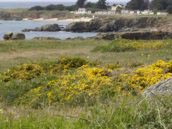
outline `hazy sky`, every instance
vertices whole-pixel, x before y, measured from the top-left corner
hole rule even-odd
[[[52,1],[61,2],[75,2],[78,0],[0,0],[0,2],[5,2],[10,1],[11,2],[15,1],[20,2],[48,2]],[[106,0],[109,2],[125,2],[130,0]],[[95,2],[98,0],[87,0],[90,1]]]

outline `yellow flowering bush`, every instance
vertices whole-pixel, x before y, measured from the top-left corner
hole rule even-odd
[[[172,77],[172,61],[167,62],[160,60],[155,63],[151,65],[139,68],[127,74],[126,73],[124,68],[121,68],[119,64],[107,64],[103,66],[94,65],[90,65],[86,60],[79,58],[61,57],[57,62],[53,63],[48,62],[48,63],[44,65],[32,64],[26,64],[20,65],[9,70],[1,75],[1,79],[2,79],[0,88],[1,94],[4,93],[3,95],[0,95],[0,97],[4,99],[9,98],[14,98],[9,101],[14,103],[30,105],[35,107],[42,106],[49,104],[62,103],[68,103],[79,104],[87,102],[93,103],[97,98],[102,100],[119,93],[123,95],[130,95],[134,93],[138,94],[142,92],[146,88],[160,81]],[[9,83],[5,82],[9,81]]]
[[[56,63],[51,66],[49,71],[52,73],[55,73],[63,70],[67,70],[72,68],[76,68],[80,67],[89,63],[87,60],[77,57],[62,57],[58,59],[57,63]]]
[[[131,75],[124,74],[120,77],[124,79],[121,80],[128,83],[126,84],[130,87],[129,88],[136,90],[137,92],[141,92],[146,88],[162,80],[172,77],[172,61],[168,62],[162,61],[164,60],[160,60],[155,63],[146,67],[140,68],[139,68],[132,73]],[[125,81],[126,80],[128,81]]]
[[[82,66],[89,63],[84,59],[76,57],[62,57],[58,59],[58,61],[52,64],[25,64],[19,65],[13,68],[12,68],[1,74],[1,77],[3,81],[9,81],[13,79],[24,80],[30,80],[39,76],[43,74],[44,73],[57,73],[57,75],[59,71],[68,70],[74,68],[74,69]]]
[[[89,98],[93,98],[100,94],[101,90],[107,87],[113,87],[113,82],[111,77],[111,73],[112,71],[110,69],[94,67],[89,67],[88,65],[84,65],[76,70],[75,72],[67,73],[68,74],[62,76],[55,80],[49,82],[47,85],[36,88],[31,90],[22,98],[19,99],[24,101],[25,103],[27,98],[29,98],[30,99],[26,102],[37,103],[46,102],[50,104],[57,102],[65,102],[80,101],[81,98],[85,97]]]
[[[43,69],[40,65],[36,64],[23,64],[8,70],[8,71],[2,74],[2,80],[4,81],[8,81],[13,79],[24,80],[30,80],[43,74],[43,72],[44,74]]]

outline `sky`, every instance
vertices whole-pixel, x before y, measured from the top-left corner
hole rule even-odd
[[[64,0],[0,0],[0,2],[15,2],[13,1],[18,2],[48,2],[52,1],[59,2],[64,2]],[[120,3],[121,2],[125,2],[130,0],[106,0],[109,2],[119,2]],[[65,0],[65,2],[76,2],[76,0]],[[98,0],[87,0],[90,1],[95,2]]]

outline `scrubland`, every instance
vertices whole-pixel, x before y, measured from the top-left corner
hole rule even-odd
[[[170,78],[172,74],[172,40],[168,39],[160,40],[128,40],[120,39],[111,41],[107,40],[102,40],[87,39],[83,40],[67,40],[63,41],[57,40],[47,40],[41,41],[37,40],[15,41],[0,41],[0,103],[0,128],[5,129],[126,129],[134,128],[145,129],[170,129],[172,126],[172,121],[171,117],[172,113],[171,97],[157,97],[149,99],[142,95],[145,89],[167,78]]]

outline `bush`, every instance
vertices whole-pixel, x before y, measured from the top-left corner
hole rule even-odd
[[[44,10],[44,7],[39,6],[35,6],[33,7],[32,7],[28,10],[34,10],[39,11],[40,10]]]
[[[20,65],[9,70],[1,75],[2,76],[2,80],[6,82],[7,81],[9,81],[13,79],[24,80],[30,80],[43,74],[44,73],[43,69],[40,65],[36,64],[22,64],[24,65]]]
[[[130,74],[125,74],[121,75],[121,78],[124,78],[121,81],[128,87],[127,89],[133,90],[137,93],[140,93],[144,91],[144,89],[159,82],[159,81],[164,80],[171,77],[172,75],[172,61],[167,62],[160,60],[155,63],[146,67],[140,68],[139,68],[132,73]]]
[[[57,73],[62,71],[66,71],[66,70],[78,68],[84,65],[88,64],[90,63],[86,60],[78,57],[62,57],[60,58],[59,58],[57,62],[53,64],[49,67],[49,71],[52,73]]]
[[[103,89],[110,88],[110,86],[113,90],[113,82],[111,77],[111,70],[102,68],[92,67],[87,66],[83,66],[72,73],[68,73],[60,77],[55,80],[50,81],[47,85],[40,86],[37,88],[31,90],[25,95],[19,99],[19,103],[22,104],[29,104],[35,107],[35,105],[37,106],[58,103],[65,103],[78,104],[82,104],[89,101],[92,101],[98,97]],[[115,91],[115,86],[113,91],[114,93]]]

